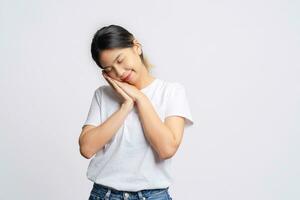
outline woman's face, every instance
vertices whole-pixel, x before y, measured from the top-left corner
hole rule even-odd
[[[101,55],[100,56],[100,63],[103,68],[103,70],[110,77],[119,81],[126,82],[134,85],[145,73],[144,69],[145,70],[147,70],[144,66],[139,56],[140,56],[141,52],[141,48],[140,45],[135,42],[135,46],[128,48],[121,48],[109,49],[102,51]]]

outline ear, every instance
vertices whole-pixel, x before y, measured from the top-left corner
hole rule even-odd
[[[139,55],[141,55],[142,54],[142,50],[141,45],[137,39],[135,39],[133,40],[134,48],[135,52]]]

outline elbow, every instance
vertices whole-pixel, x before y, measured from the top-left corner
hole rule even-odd
[[[170,153],[161,153],[159,156],[160,159],[164,160],[172,158],[172,157],[176,154],[172,152]]]
[[[91,150],[86,149],[88,148],[80,147],[80,153],[84,158],[89,159],[95,154],[90,151]]]
[[[165,148],[161,149],[158,154],[159,154],[159,158],[164,160],[172,158],[176,153],[179,147],[180,143],[181,142],[175,141],[171,141],[173,142],[167,145],[165,145]]]
[[[177,148],[170,148],[168,149],[167,149],[163,151],[160,153],[159,154],[159,158],[163,160],[169,159],[173,157],[175,155]]]
[[[94,154],[88,146],[88,145],[84,143],[82,138],[79,138],[78,145],[79,143],[79,151],[82,156],[87,159],[90,159],[93,155]]]
[[[162,160],[164,160],[172,158],[174,154],[162,154],[158,156],[160,157],[159,158]]]

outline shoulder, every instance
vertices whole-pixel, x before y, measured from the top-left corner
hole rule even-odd
[[[94,90],[95,94],[99,94],[98,95],[102,93],[108,91],[106,90],[111,90],[110,86],[108,85],[102,85],[98,87]]]
[[[118,102],[122,101],[122,98],[118,96],[118,95],[110,85],[103,85],[99,86],[99,87],[95,89],[94,94],[96,97],[98,101],[98,102],[102,102],[105,98],[106,101],[108,99],[114,101],[118,101]]]
[[[111,93],[111,87],[108,85],[102,85],[98,87],[94,90],[94,94],[98,100],[103,96],[103,94]]]

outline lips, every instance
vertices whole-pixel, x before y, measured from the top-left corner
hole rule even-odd
[[[128,81],[130,78],[132,71],[131,69],[127,76],[122,79],[122,81]]]

